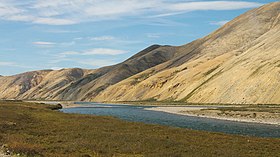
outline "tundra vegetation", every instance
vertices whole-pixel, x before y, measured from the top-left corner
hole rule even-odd
[[[264,138],[230,135],[219,133],[214,133],[163,126],[124,121],[111,117],[89,115],[67,114],[56,111],[61,106],[55,106],[17,101],[0,101],[0,144],[4,146],[5,150],[24,156],[56,156],[60,157],[95,156],[197,156],[195,157],[204,156],[247,156],[260,156],[273,157],[280,156],[280,139],[274,138]]]

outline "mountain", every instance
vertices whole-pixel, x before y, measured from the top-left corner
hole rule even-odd
[[[0,94],[2,99],[28,99],[32,97],[31,94],[41,94],[41,95],[45,94],[50,95],[58,89],[73,81],[74,81],[84,76],[87,72],[87,70],[77,69],[65,69],[57,71],[50,70],[34,71],[16,75],[12,76],[1,77],[0,80]],[[31,93],[35,91],[38,90],[38,92],[36,93]]]
[[[18,75],[0,78],[0,98],[5,99],[33,99],[56,100],[87,100],[87,98],[96,96],[103,90],[109,86],[119,82],[129,77],[166,61],[176,56],[176,48],[169,46],[152,45],[122,63],[112,66],[105,67],[94,70],[72,69],[66,69],[55,71],[48,70],[44,71],[37,71],[20,74]]]
[[[236,18],[208,36],[177,48],[179,56],[165,63],[138,74],[108,88],[96,97],[91,100],[95,101],[120,101],[155,100],[164,101],[162,100],[208,103],[280,103],[279,75],[280,69],[279,63],[280,47],[280,2],[275,2],[250,11]],[[160,72],[154,73],[154,71],[159,71],[160,68]]]
[[[99,69],[96,73],[93,73],[76,82],[75,82],[63,89],[59,95],[54,96],[55,99],[72,100],[72,99],[79,100],[88,100],[93,97],[97,96],[100,92],[104,90],[108,87],[130,77],[138,73],[160,64],[169,60],[175,56],[176,48],[169,46],[164,46],[154,45],[147,48],[122,63],[112,66]]]
[[[28,72],[21,74],[13,76],[0,77],[0,94],[2,99],[9,99],[16,98],[27,91],[31,88],[37,86],[42,79],[49,71],[50,70],[45,70],[41,71],[38,71]]]
[[[113,66],[109,66],[94,70],[72,69],[65,69],[57,71],[45,70],[25,73],[13,76],[4,77],[0,77],[0,98],[62,100],[106,101],[135,101],[139,100],[178,101],[208,103],[280,103],[280,90],[279,86],[280,76],[280,56],[280,2],[275,2],[250,11],[236,18],[217,30],[205,37],[181,46],[166,46],[154,45],[147,48],[121,63]]]

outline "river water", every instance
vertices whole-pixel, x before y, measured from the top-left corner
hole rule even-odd
[[[145,110],[145,108],[154,107],[156,106],[147,106],[127,105],[123,105],[101,104],[95,103],[77,102],[77,104],[85,105],[84,106],[73,108],[66,108],[61,110],[62,112],[67,113],[92,114],[94,115],[111,116],[124,120],[136,122],[142,122],[150,124],[156,124],[184,128],[214,132],[220,132],[230,134],[246,135],[250,136],[267,137],[280,138],[280,126],[275,125],[271,125],[252,123],[237,122],[221,120],[180,115],[173,114],[162,112]]]

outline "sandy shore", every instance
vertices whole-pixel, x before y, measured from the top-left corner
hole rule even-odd
[[[181,115],[192,116],[199,117],[216,119],[223,120],[234,121],[241,122],[258,123],[265,124],[280,125],[280,117],[278,113],[276,118],[275,116],[273,116],[275,117],[269,116],[273,118],[262,118],[264,117],[259,118],[255,117],[253,118],[248,116],[246,117],[237,117],[233,114],[225,116],[220,114],[219,115],[219,110],[216,110],[211,107],[194,107],[188,106],[190,107],[160,107],[146,108],[146,110],[158,111],[163,112]],[[255,114],[259,114],[258,112]],[[232,111],[228,111],[231,112],[232,114]],[[247,115],[249,115],[248,112]]]

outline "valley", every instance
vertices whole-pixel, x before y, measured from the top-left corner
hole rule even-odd
[[[191,103],[213,103],[236,104],[280,104],[279,80],[280,18],[280,2],[274,2],[252,10],[245,13],[234,19],[212,33],[202,38],[181,46],[153,45],[143,50],[121,63],[114,65],[92,70],[75,68],[73,69],[51,70],[34,71],[11,76],[6,76],[0,77],[0,99],[36,100],[61,100],[102,102],[111,101],[117,102],[124,101],[145,101],[149,100],[160,101],[181,101]]]
[[[280,157],[280,10],[280,1],[274,1],[196,1],[171,1],[167,0],[145,1],[103,1],[97,0],[69,1],[59,0],[50,2],[28,0],[23,2],[10,1],[0,2],[0,18],[3,38],[1,42],[0,67],[0,157],[18,156],[23,157],[136,157],[180,156],[209,157]],[[192,30],[197,32],[192,35]]]

